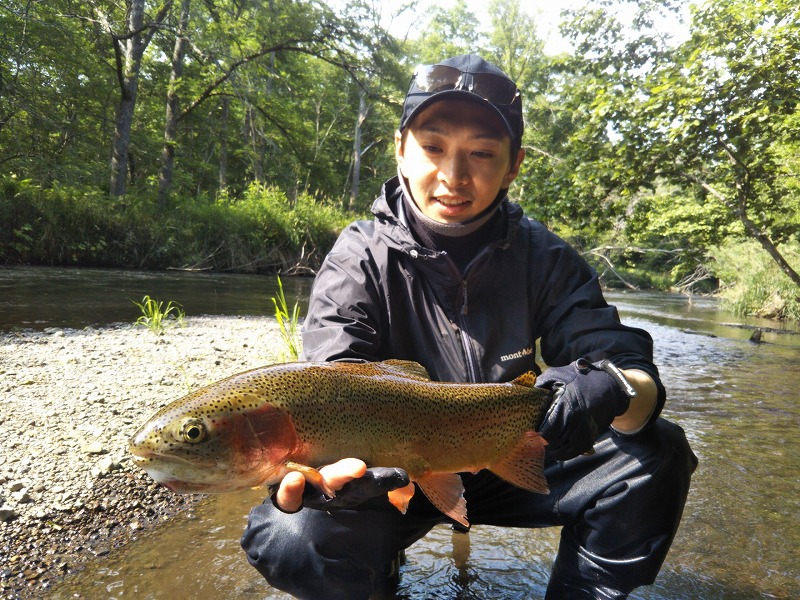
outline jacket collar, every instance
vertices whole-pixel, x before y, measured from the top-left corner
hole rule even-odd
[[[416,241],[407,225],[403,213],[404,209],[403,188],[399,179],[396,175],[383,184],[381,194],[374,202],[371,209],[379,225],[380,236],[387,246],[409,253],[413,251],[419,255],[430,257],[435,257],[441,254],[423,247]],[[492,246],[507,248],[517,231],[523,212],[519,205],[510,202],[506,196],[501,202],[499,208],[507,215],[508,223],[506,238]]]

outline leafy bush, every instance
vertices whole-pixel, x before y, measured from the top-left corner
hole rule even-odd
[[[189,267],[252,272],[267,271],[315,271],[334,242],[338,233],[353,217],[330,204],[316,201],[306,194],[292,201],[276,189],[253,184],[239,199],[223,198],[217,202],[204,199],[183,200],[175,210],[162,211],[149,198],[132,195],[118,201],[94,189],[61,186],[46,188],[12,177],[0,177],[0,221],[5,225],[0,230],[0,262],[15,263],[147,268]]]
[[[710,250],[714,260],[708,267],[720,281],[723,290],[721,294],[723,305],[736,314],[741,315],[749,315],[777,319],[800,320],[800,289],[782,272],[774,261],[755,240],[731,240]],[[780,246],[780,251],[790,264],[796,269],[800,268],[800,243],[796,239]]]

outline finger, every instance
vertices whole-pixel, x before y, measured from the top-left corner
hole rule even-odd
[[[363,476],[366,471],[366,464],[361,460],[353,458],[347,458],[321,468],[320,472],[331,487],[335,490],[339,490],[343,485],[352,480]]]
[[[303,493],[305,485],[305,480],[302,474],[293,470],[287,474],[282,480],[273,500],[281,510],[289,513],[298,511],[302,507],[303,501]]]

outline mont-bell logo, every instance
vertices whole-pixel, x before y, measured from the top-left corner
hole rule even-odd
[[[516,359],[532,355],[533,351],[532,347],[527,347],[515,352],[510,354],[502,355],[500,358],[501,361],[507,361]]]

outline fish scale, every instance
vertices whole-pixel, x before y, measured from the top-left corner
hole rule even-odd
[[[290,363],[268,366],[241,373],[188,394],[159,411],[136,432],[128,445],[136,463],[157,480],[177,492],[222,492],[278,483],[290,470],[298,470],[313,484],[324,482],[315,468],[349,457],[361,458],[370,466],[401,467],[441,512],[466,525],[468,521],[461,480],[457,473],[487,468],[510,483],[535,492],[548,492],[543,473],[544,439],[536,432],[552,399],[548,391],[535,387],[535,375],[530,372],[509,383],[468,384],[431,381],[422,365],[407,361],[394,360],[371,363]],[[414,489],[389,492],[389,501],[404,511]]]

